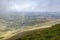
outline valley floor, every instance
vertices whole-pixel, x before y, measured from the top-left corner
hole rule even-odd
[[[31,30],[33,32],[35,30],[40,29],[38,30],[48,28],[52,26],[52,25],[59,24],[60,23],[60,19],[57,20],[48,22],[47,22],[40,25],[41,24],[38,24],[31,27],[33,28],[29,27],[25,28],[27,29],[21,29],[15,30],[11,32],[9,32],[5,34],[0,37],[1,39],[2,40],[16,40],[17,39],[24,36],[25,34],[26,36],[28,32],[29,34]],[[17,37],[18,37],[19,38],[17,38]],[[3,38],[4,39],[2,39],[2,38]]]

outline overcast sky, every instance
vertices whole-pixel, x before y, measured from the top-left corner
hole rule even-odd
[[[60,0],[0,0],[0,12],[9,12],[14,11],[23,12],[27,11],[25,12],[32,11],[40,11],[45,12],[43,11],[52,12],[52,11],[59,12],[60,10]]]

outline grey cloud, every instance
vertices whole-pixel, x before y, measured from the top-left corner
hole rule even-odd
[[[4,12],[7,12],[12,10],[9,9],[9,6],[11,6],[13,3],[15,3],[21,6],[22,3],[27,3],[28,2],[28,3],[32,3],[35,2],[35,4],[32,4],[35,5],[34,7],[35,7],[35,9],[30,9],[25,11],[41,11],[42,10],[42,11],[60,11],[60,0],[0,0],[0,12],[4,11]],[[36,4],[36,5],[35,4]]]

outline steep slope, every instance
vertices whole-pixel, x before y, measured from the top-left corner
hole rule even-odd
[[[32,34],[29,34],[19,39],[16,40],[60,40],[60,24],[55,24],[57,25],[54,25],[50,28],[45,29],[41,31],[41,30],[36,31],[36,30],[32,32],[30,33]],[[34,33],[33,34],[33,32],[34,32]]]

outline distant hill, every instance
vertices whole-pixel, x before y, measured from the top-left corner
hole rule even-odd
[[[36,31],[36,30],[32,32],[30,32],[32,33],[25,36],[23,36],[23,37],[16,40],[60,40],[60,24],[55,24],[57,25],[53,25],[51,28],[43,29],[45,30],[40,30]]]

